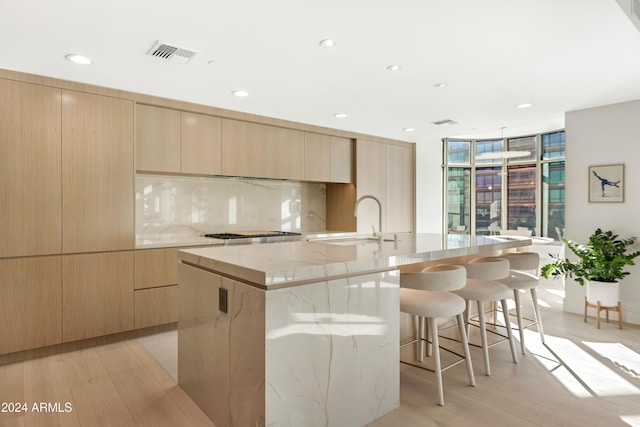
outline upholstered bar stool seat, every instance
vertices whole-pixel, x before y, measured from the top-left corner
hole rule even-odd
[[[500,257],[508,260],[510,264],[510,272],[507,277],[498,280],[512,290],[516,308],[516,313],[522,354],[525,354],[524,329],[536,325],[538,329],[542,343],[544,343],[544,333],[540,313],[537,297],[537,289],[539,282],[538,274],[540,261],[538,253],[532,252],[518,252],[500,255]],[[534,310],[534,319],[526,319],[531,321],[524,327],[520,299],[520,290],[529,290],[531,294],[531,298]]]
[[[429,327],[429,335],[435,350],[433,354],[434,368],[439,397],[438,401],[439,405],[444,405],[442,378],[443,371],[465,360],[470,384],[475,387],[475,382],[468,345],[467,336],[462,315],[466,307],[464,299],[448,291],[458,289],[464,286],[466,282],[466,272],[463,267],[452,265],[438,265],[440,266],[429,267],[418,273],[403,273],[400,277],[400,311],[418,317],[418,338],[404,345],[419,342],[419,361],[423,360],[424,322],[425,318]],[[441,367],[438,328],[438,318],[449,318],[456,317],[462,345],[463,355],[459,355],[449,350],[445,349],[463,358],[445,367]],[[408,363],[414,366],[427,370],[424,366]]]
[[[494,303],[500,301],[503,311],[507,310],[507,300],[510,296],[510,291],[508,287],[496,280],[508,277],[510,264],[506,259],[495,257],[479,257],[464,265],[467,272],[467,279],[465,287],[453,292],[466,300],[465,321],[470,326],[470,301],[477,301],[478,320],[480,331],[485,371],[486,376],[490,376],[489,347],[487,336],[487,331],[484,316],[484,303],[489,302]],[[510,345],[513,362],[517,363],[517,354],[507,311],[504,315],[506,333]]]

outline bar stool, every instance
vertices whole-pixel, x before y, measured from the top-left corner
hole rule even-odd
[[[521,353],[525,355],[524,329],[536,324],[543,344],[545,342],[543,329],[537,297],[537,287],[539,283],[539,276],[538,274],[540,262],[539,254],[534,252],[519,252],[517,253],[509,253],[501,255],[500,257],[508,260],[510,264],[510,272],[508,277],[497,280],[513,290],[521,347]],[[520,290],[530,290],[534,311],[534,315],[535,319],[525,319],[531,322],[524,327],[520,301]]]
[[[435,372],[439,397],[438,402],[439,406],[444,406],[444,400],[442,380],[442,372],[464,360],[466,364],[470,385],[475,386],[475,382],[464,322],[462,315],[465,309],[465,301],[460,297],[448,291],[462,288],[466,282],[466,272],[463,267],[455,265],[438,265],[432,267],[428,267],[417,273],[404,273],[400,275],[400,311],[418,317],[418,338],[402,345],[402,346],[419,342],[419,354],[418,359],[422,361],[423,356],[424,326],[424,319],[426,319],[429,326],[429,335],[436,350],[433,355],[435,368],[433,370],[421,365],[404,362],[401,362]],[[456,316],[462,346],[463,356],[443,347],[443,349],[459,356],[461,359],[442,368],[440,358],[440,350],[437,319],[451,317]]]
[[[506,259],[495,257],[481,257],[474,259],[464,266],[467,272],[467,279],[465,287],[453,292],[466,300],[465,318],[468,328],[472,325],[480,327],[481,345],[483,352],[485,375],[490,376],[490,368],[486,326],[484,318],[484,302],[495,303],[500,300],[503,312],[507,310],[507,300],[510,296],[509,288],[496,280],[508,277],[510,264]],[[509,320],[508,312],[504,312],[506,334],[510,344],[513,363],[518,362],[515,344]],[[478,321],[479,325],[470,323],[470,301],[477,301]]]

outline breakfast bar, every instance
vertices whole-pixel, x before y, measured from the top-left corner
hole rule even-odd
[[[531,241],[493,236],[419,234],[394,236],[384,241],[363,237],[189,249],[179,251],[178,282],[179,292],[178,357],[178,380],[180,385],[214,422],[218,427],[253,425],[286,426],[351,426],[364,425],[399,407],[399,342],[400,338],[399,277],[401,271],[435,263],[460,262],[471,257],[492,255],[526,246]]]

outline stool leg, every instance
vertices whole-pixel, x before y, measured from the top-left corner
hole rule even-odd
[[[545,343],[543,327],[539,307],[537,296],[537,292],[536,288],[531,288],[531,296],[533,304],[536,323],[537,323],[537,327],[540,335],[541,341],[543,344]]]
[[[521,308],[520,303],[520,293],[518,289],[514,289],[514,299],[516,307],[517,320],[519,332],[520,339],[521,351],[523,355],[525,354],[524,331],[523,325]]]
[[[439,341],[437,326],[437,320],[434,318],[429,318],[428,324],[431,337],[434,349],[433,355],[434,363],[434,372],[436,376],[436,382],[438,390],[438,404],[443,407],[444,403],[443,388],[442,379],[442,375],[440,358]]]
[[[424,321],[424,317],[420,316],[417,316],[418,326],[418,339],[417,344],[418,342],[417,353],[417,360],[421,363],[424,359],[424,343],[423,339],[425,338]]]
[[[462,314],[457,314],[457,319],[458,327],[461,339],[461,343],[466,362],[470,385],[475,387],[475,376],[474,378],[473,370],[466,332],[465,330],[464,321]]]
[[[512,331],[507,310],[507,302],[504,298],[501,302],[504,314],[505,320],[505,325],[507,332],[511,349],[512,357],[514,363],[518,363],[517,353],[514,340]]]
[[[483,305],[481,301],[477,301],[478,310],[478,314],[480,330],[483,353],[485,372],[485,376],[490,376],[490,366],[489,359],[488,346],[485,325]]]
[[[466,326],[467,333],[467,337],[471,336],[470,335],[470,331],[471,327],[470,322],[470,302],[469,300],[465,300],[466,307],[464,313],[464,319]]]
[[[600,302],[598,301],[596,306],[597,312],[597,322],[596,320],[597,325],[597,329],[600,329],[600,310],[601,312]]]
[[[425,331],[426,335],[425,339],[427,348],[427,357],[431,357],[433,354],[433,345],[431,340],[430,342],[431,329],[430,325],[431,319],[429,318],[424,318],[426,325]]]

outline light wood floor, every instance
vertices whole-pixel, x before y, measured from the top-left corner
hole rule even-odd
[[[480,349],[472,348],[477,387],[468,386],[464,363],[444,373],[445,407],[437,406],[433,374],[413,367],[401,366],[401,407],[373,423],[371,427],[498,426],[640,426],[640,327],[626,324],[623,330],[617,330],[615,321],[596,330],[594,317],[584,324],[581,316],[561,312],[562,289],[558,281],[544,281],[539,293],[546,336],[546,346],[542,345],[535,329],[527,331],[525,340],[528,350],[517,365],[513,363],[506,342],[490,350],[492,373],[490,377],[484,375]],[[68,413],[38,413],[30,411],[25,414],[0,412],[0,426],[149,426],[158,427],[209,426],[213,425],[176,384],[176,333],[170,332],[12,364],[0,367],[0,402],[32,402],[60,403],[63,410],[66,402],[71,402],[72,411]],[[530,304],[527,296],[521,299],[527,310]]]

